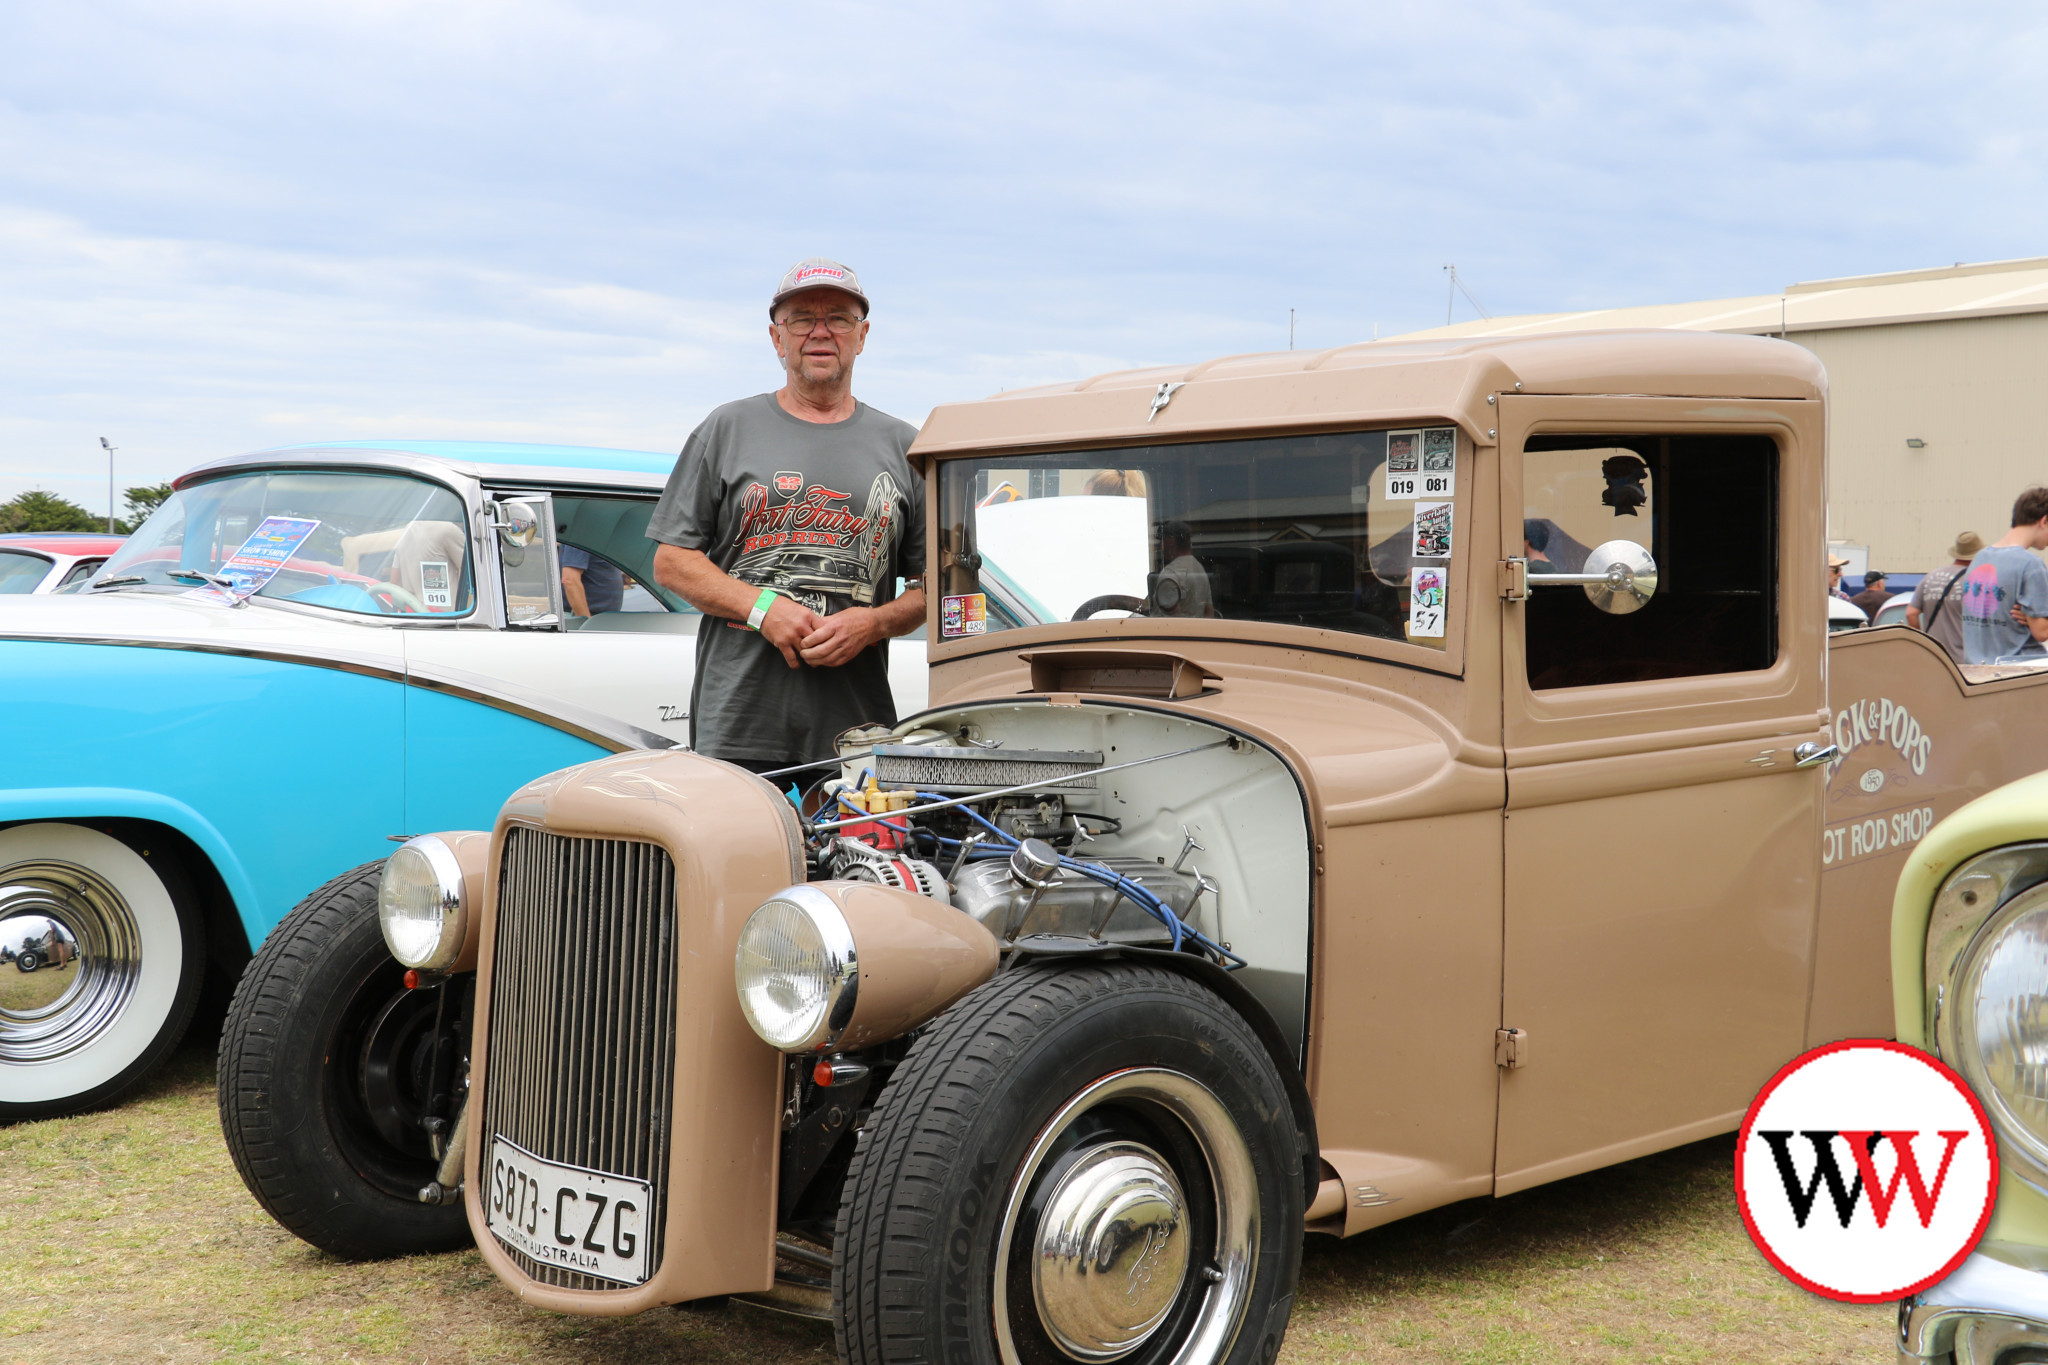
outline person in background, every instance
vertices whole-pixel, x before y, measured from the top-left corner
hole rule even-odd
[[[1154,580],[1153,599],[1162,615],[1177,617],[1216,617],[1207,571],[1192,554],[1190,527],[1182,521],[1167,521],[1160,528],[1162,568]]]
[[[1829,580],[1829,596],[1846,601],[1851,600],[1842,586],[1842,571],[1850,561],[1830,553],[1828,558]]]
[[[607,561],[566,543],[558,546],[565,601],[572,614],[585,617],[622,609],[625,589],[625,576],[621,570]]]
[[[1962,615],[1958,603],[1965,573],[1976,553],[1983,548],[1982,538],[1973,532],[1963,532],[1949,550],[1951,562],[1928,573],[1916,588],[1906,613],[1907,625],[1923,631],[1943,647],[1957,664],[1967,662],[1962,636]]]
[[[1965,575],[1961,602],[1965,651],[1971,664],[2048,662],[2043,642],[2048,640],[2048,570],[2037,553],[2048,546],[2048,487],[2033,487],[2022,493],[2014,505],[2011,529],[2003,538],[1975,554]]]
[[[1886,586],[1886,575],[1878,571],[1868,571],[1864,576],[1864,588],[1848,599],[1874,621],[1879,610],[1892,595]]]

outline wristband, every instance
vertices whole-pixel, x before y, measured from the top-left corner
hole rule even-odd
[[[773,588],[763,588],[760,593],[745,623],[750,630],[759,631],[772,605],[779,595]]]

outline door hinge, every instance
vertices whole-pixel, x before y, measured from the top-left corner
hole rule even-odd
[[[1515,1070],[1522,1067],[1528,1062],[1529,1048],[1528,1035],[1525,1030],[1517,1028],[1504,1028],[1496,1031],[1496,1066]]]
[[[1497,563],[1497,574],[1499,594],[1503,599],[1517,601],[1526,600],[1529,594],[1528,583],[1528,561],[1522,557],[1510,557]]]

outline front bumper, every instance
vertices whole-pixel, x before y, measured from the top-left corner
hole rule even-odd
[[[2005,1352],[2025,1346],[2048,1351],[2048,1248],[1987,1241],[1942,1283],[1900,1302],[1898,1365],[1922,1365],[1953,1360],[1954,1365],[1994,1365]]]

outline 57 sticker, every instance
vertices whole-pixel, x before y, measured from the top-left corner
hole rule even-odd
[[[1411,585],[1408,627],[1409,638],[1442,638],[1445,634],[1445,622],[1448,573],[1445,568],[1419,567],[1414,570]]]

